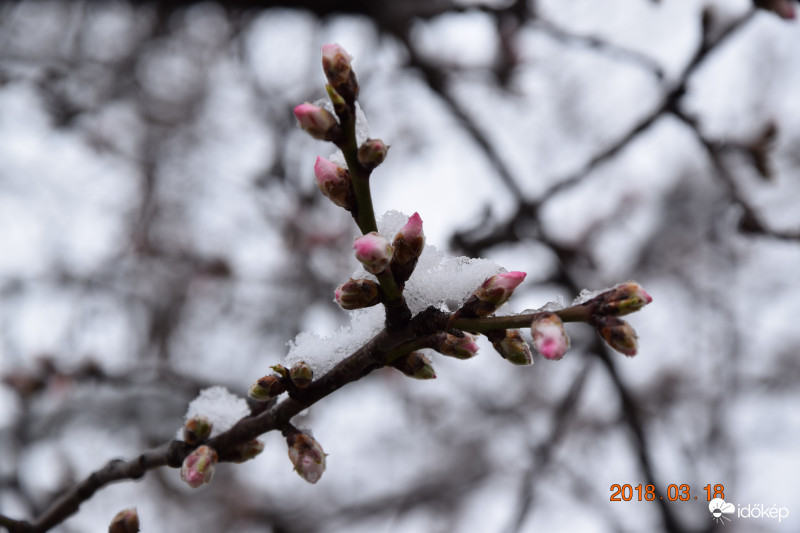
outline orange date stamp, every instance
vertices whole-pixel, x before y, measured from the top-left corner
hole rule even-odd
[[[651,484],[644,485],[640,484],[636,485],[626,484],[612,484],[610,487],[611,494],[610,501],[654,501],[658,500],[677,501],[693,501],[698,500],[698,496],[705,497],[706,502],[716,498],[724,499],[724,487],[721,483],[713,485],[709,484],[705,486],[700,490],[693,493],[690,484],[669,484],[664,492],[657,492],[655,486]]]

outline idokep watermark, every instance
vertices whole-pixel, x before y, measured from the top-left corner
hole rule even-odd
[[[713,498],[708,505],[709,509],[715,522],[724,524],[730,521],[732,516],[747,519],[775,519],[779,523],[790,515],[788,507],[780,507],[776,504],[769,506],[762,504],[735,505],[720,498]]]

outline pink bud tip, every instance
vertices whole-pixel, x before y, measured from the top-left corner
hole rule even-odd
[[[356,258],[361,262],[368,271],[374,274],[379,274],[387,267],[392,257],[393,250],[388,240],[376,232],[371,232],[356,239],[353,247],[355,251]]]
[[[338,126],[338,122],[332,113],[318,106],[306,102],[295,107],[293,112],[300,126],[313,137],[320,140],[331,140]]]
[[[408,220],[407,224],[399,231],[402,233],[406,239],[411,239],[423,235],[422,219],[416,211]]]
[[[343,174],[343,169],[334,163],[322,157],[318,156],[314,166],[314,170],[319,188],[325,190],[326,184],[330,183],[334,185],[337,185],[345,181]]]
[[[570,341],[560,317],[554,313],[544,313],[533,320],[531,327],[531,331],[535,349],[545,358],[551,360],[560,360],[570,347]]]

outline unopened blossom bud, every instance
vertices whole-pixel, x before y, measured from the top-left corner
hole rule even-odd
[[[491,338],[493,347],[502,357],[513,364],[526,366],[533,364],[533,358],[528,344],[524,339],[519,331],[515,329],[505,330],[505,334],[496,338]]]
[[[367,139],[359,148],[357,154],[358,161],[367,169],[371,170],[378,166],[385,160],[388,150],[387,146],[381,139]]]
[[[381,302],[382,298],[382,292],[379,284],[371,280],[365,279],[350,279],[338,287],[335,292],[335,300],[344,310],[352,310],[365,308],[373,306]]]
[[[636,281],[629,281],[620,284],[600,295],[596,298],[597,302],[597,307],[595,311],[595,315],[607,315],[620,316],[629,314],[639,310],[646,305],[652,302],[652,298]]]
[[[264,448],[264,443],[256,438],[237,447],[234,451],[235,455],[231,460],[233,462],[239,464],[254,458],[262,452]]]
[[[183,432],[184,442],[192,445],[197,444],[207,439],[211,433],[213,425],[206,416],[195,416],[185,422]]]
[[[291,433],[287,436],[288,452],[290,460],[294,466],[294,470],[305,480],[310,483],[315,483],[319,480],[325,469],[326,465],[326,455],[318,442],[307,434],[296,431]]]
[[[479,348],[475,336],[464,332],[463,336],[459,336],[448,334],[442,334],[438,336],[434,345],[434,349],[441,354],[464,360],[474,357],[477,353]]]
[[[202,445],[196,449],[185,458],[180,473],[181,479],[194,489],[210,482],[213,476],[215,466],[218,460],[218,456],[215,450],[208,446]]]
[[[570,340],[567,334],[561,319],[557,314],[549,312],[545,312],[537,315],[534,319],[531,326],[534,348],[544,357],[551,360],[560,360],[570,347]]]
[[[634,329],[628,322],[613,316],[598,317],[595,321],[595,327],[600,335],[611,348],[630,357],[635,356],[638,348],[637,335]]]
[[[334,43],[330,44],[326,44],[322,46],[322,59],[323,71],[331,84],[336,85],[347,81],[351,71],[351,62],[352,58],[341,45]]]
[[[140,531],[139,526],[139,519],[137,511],[135,508],[121,510],[112,520],[109,526],[108,533],[137,533]]]
[[[754,0],[754,5],[758,8],[774,12],[782,18],[785,19],[795,19],[795,11],[791,0]]]
[[[311,383],[313,379],[313,370],[308,364],[303,361],[300,361],[291,367],[290,372],[290,379],[295,386],[301,389],[307,388]]]
[[[516,288],[526,278],[526,273],[516,271],[498,274],[487,279],[468,299],[459,311],[461,316],[474,316],[481,317],[491,315],[502,305],[507,302]]]
[[[322,62],[323,70],[331,86],[346,100],[351,103],[354,103],[358,93],[358,84],[354,73],[351,64],[352,57],[347,53],[343,47],[337,44],[327,44],[322,46]]]
[[[313,104],[306,102],[295,107],[293,111],[296,118],[301,128],[311,135],[314,138],[319,140],[334,141],[340,136],[341,128],[335,116],[327,110]]]
[[[403,265],[412,262],[420,256],[424,248],[425,242],[425,236],[423,230],[423,225],[421,217],[415,212],[408,220],[408,222],[400,230],[395,237],[393,242],[394,254],[393,259],[396,264]]]
[[[434,369],[429,358],[420,352],[416,351],[393,360],[389,365],[401,371],[407,376],[421,380],[435,379],[436,377]]]
[[[322,157],[317,157],[314,169],[317,185],[320,191],[335,204],[348,210],[352,210],[354,203],[354,195],[349,171]]]
[[[269,375],[261,378],[249,388],[248,393],[251,398],[263,401],[268,400],[277,396],[286,391],[286,389],[284,384],[279,376]]]
[[[393,249],[388,240],[376,232],[373,231],[356,239],[354,243],[355,254],[357,259],[362,263],[367,271],[373,274],[378,274],[384,271],[389,264],[393,254]]]

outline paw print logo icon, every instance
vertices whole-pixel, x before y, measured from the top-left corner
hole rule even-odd
[[[732,514],[735,512],[735,508],[734,504],[727,502],[723,499],[719,498],[714,498],[709,503],[709,510],[711,513],[714,521],[718,523],[725,524],[726,521],[730,521],[731,519],[723,515]]]

